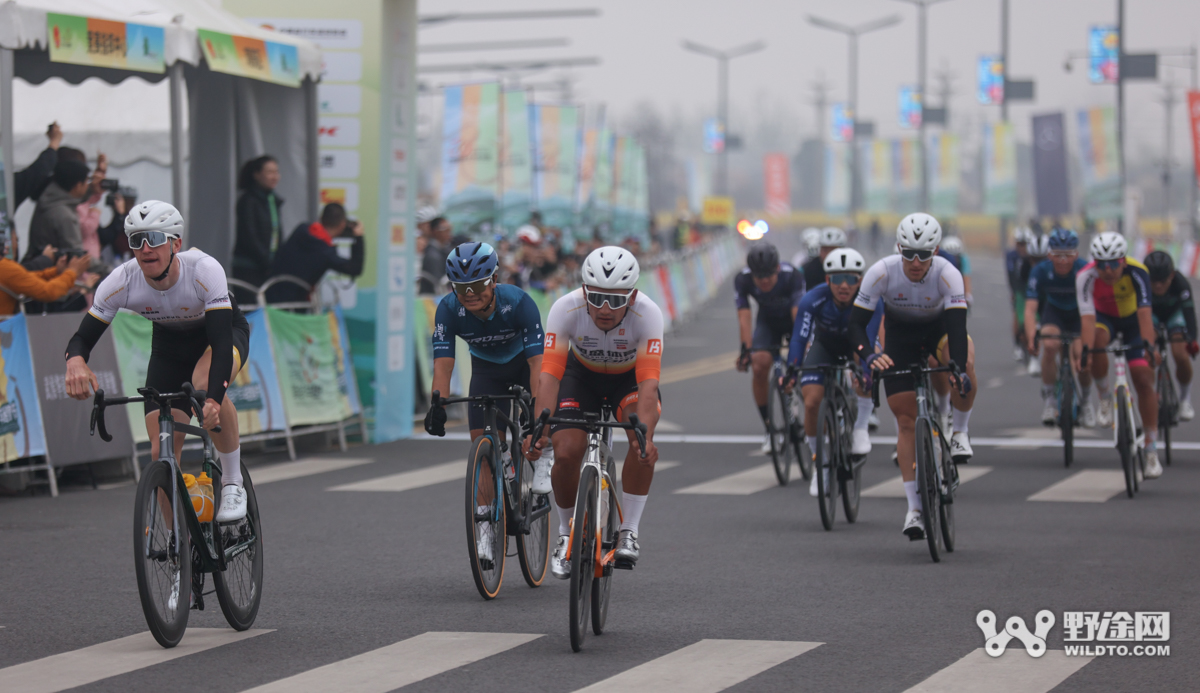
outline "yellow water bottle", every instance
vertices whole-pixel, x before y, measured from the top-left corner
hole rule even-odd
[[[200,521],[207,522],[213,520],[214,508],[214,494],[212,481],[204,471],[196,480],[196,484],[198,493],[192,496],[193,506]]]

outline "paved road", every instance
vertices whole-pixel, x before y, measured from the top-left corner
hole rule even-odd
[[[161,651],[146,632],[136,593],[128,536],[133,486],[65,493],[59,498],[0,499],[0,690],[175,691],[380,691],[490,690],[819,691],[1056,691],[1195,690],[1200,624],[1196,583],[1200,451],[1182,450],[1161,480],[1144,483],[1142,495],[1129,501],[1111,478],[1118,467],[1116,452],[1102,447],[1079,450],[1075,467],[1067,471],[1038,421],[1037,385],[1012,363],[1003,280],[994,262],[979,258],[971,327],[979,353],[980,395],[971,425],[977,448],[957,504],[958,550],[933,565],[923,542],[910,544],[900,533],[905,501],[896,496],[890,445],[877,445],[865,470],[866,496],[857,523],[825,532],[804,484],[777,487],[751,441],[760,432],[746,377],[721,364],[737,346],[729,297],[667,339],[663,439],[741,442],[663,442],[661,465],[642,524],[643,559],[635,571],[617,573],[606,635],[588,638],[583,653],[571,654],[567,635],[567,585],[551,579],[536,591],[526,587],[513,560],[499,598],[486,604],[475,591],[465,555],[460,474],[468,445],[460,440],[417,440],[309,457],[297,463],[252,459],[266,531],[266,579],[257,628],[240,636],[227,628],[218,609],[192,614],[191,629],[177,650]],[[1170,612],[1169,657],[1065,657],[1063,613],[1078,612]],[[1017,639],[1000,658],[987,657],[976,616],[983,609],[1033,625],[1035,614],[1046,608],[1056,616],[1043,658],[1032,658]],[[1182,426],[1180,440],[1200,442],[1198,424]],[[893,434],[887,413],[880,437]]]

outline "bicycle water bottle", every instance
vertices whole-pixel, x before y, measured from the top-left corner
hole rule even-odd
[[[607,476],[602,476],[601,480],[600,503],[601,509],[599,526],[602,534],[606,531],[609,514],[609,482]]]
[[[207,522],[213,520],[214,506],[214,494],[212,481],[204,471],[195,480],[195,493],[189,485],[189,494],[198,519],[203,522]],[[187,483],[185,476],[185,484]]]

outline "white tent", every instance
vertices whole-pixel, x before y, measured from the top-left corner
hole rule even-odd
[[[12,81],[16,76],[35,85],[55,76],[75,85],[93,76],[115,84],[134,76],[152,82],[170,79],[172,188],[175,202],[187,218],[188,243],[206,250],[229,268],[235,231],[236,172],[241,162],[267,152],[278,158],[283,178],[277,192],[288,202],[282,209],[285,223],[314,218],[317,210],[317,111],[316,84],[322,67],[321,53],[312,43],[257,27],[203,0],[9,0],[0,4],[0,145],[3,149],[5,188],[9,192],[7,215],[12,216],[13,130]],[[161,72],[51,61],[51,28],[53,14],[121,22],[162,29]],[[229,73],[222,65],[211,65],[201,41],[202,30],[232,37],[237,41],[256,40],[293,50],[298,65],[290,65],[295,86]],[[184,109],[188,109],[188,132],[183,130]]]

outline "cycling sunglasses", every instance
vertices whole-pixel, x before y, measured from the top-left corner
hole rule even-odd
[[[481,293],[486,287],[490,285],[492,281],[492,277],[488,277],[483,279],[468,283],[452,283],[453,290],[457,295],[477,294]]]
[[[156,248],[165,244],[175,236],[159,231],[141,231],[129,235],[127,240],[130,248],[134,250],[141,249],[143,245],[148,243],[151,248]]]
[[[628,294],[618,294],[589,291],[585,288],[584,290],[586,299],[589,304],[597,308],[601,308],[607,302],[611,309],[619,309],[627,305],[630,295]]]
[[[910,248],[901,248],[900,252],[903,258],[904,259],[910,261],[917,260],[921,262],[928,262],[932,257],[935,251],[931,250],[922,250]]]
[[[861,276],[855,273],[838,273],[826,275],[832,285],[851,285],[859,283],[861,280]]]
[[[1119,269],[1121,262],[1120,258],[1115,260],[1097,260],[1096,263],[1098,269],[1103,270]]]

